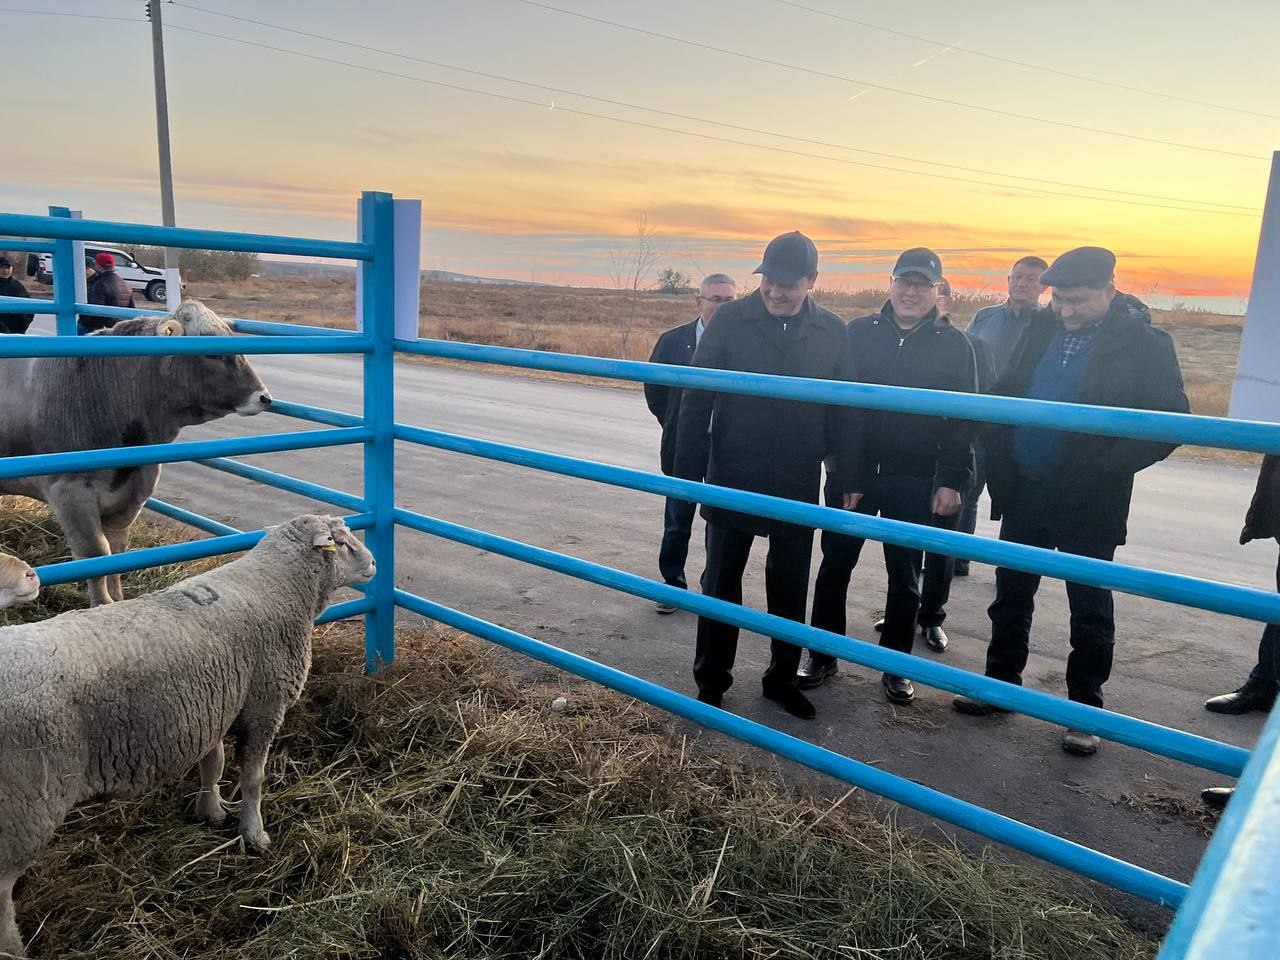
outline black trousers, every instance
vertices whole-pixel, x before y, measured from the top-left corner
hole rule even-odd
[[[767,609],[770,614],[803,623],[805,613],[814,530],[805,528],[790,528],[770,535],[765,570]],[[726,525],[706,522],[706,565],[701,582],[703,594],[740,605],[742,601],[742,578],[756,535]],[[739,632],[737,627],[704,617],[698,619],[694,675],[699,691],[722,693],[731,686]],[[775,637],[771,642],[771,662],[763,677],[765,691],[779,690],[795,684],[802,649]]]
[[[922,583],[918,622],[921,627],[941,627],[946,619],[946,604],[949,599],[957,559],[951,556],[927,552],[924,559]],[[955,531],[961,522],[965,504],[962,509],[948,518],[933,513],[931,521],[934,526]],[[963,494],[967,504],[970,493],[967,489]]]
[[[920,579],[923,555],[922,551],[884,543],[882,547],[887,571],[888,585],[885,606],[885,621],[879,645],[909,653],[912,648],[917,615],[920,605]],[[866,540],[824,531],[821,538],[822,558],[815,585],[811,625],[834,633],[845,634],[847,594],[851,576]],[[932,479],[923,478],[879,476],[874,479],[860,501],[856,512],[921,524],[931,524]],[[842,501],[838,489],[829,479],[825,494],[827,506],[839,507]],[[811,656],[819,663],[829,662],[834,658],[814,651]]]
[[[1067,660],[1066,677],[1069,699],[1102,708],[1103,704],[1102,688],[1111,673],[1115,633],[1113,596],[1110,590],[1069,582],[1065,583],[1070,611],[1070,653]],[[1020,685],[1028,656],[1035,597],[1042,577],[1001,567],[996,570],[996,597],[988,611],[993,625],[985,672],[991,677]],[[1116,544],[1082,539],[1050,531],[1040,520],[1007,512],[1001,528],[1000,539],[1110,561],[1114,556]]]
[[[683,588],[687,586],[685,568],[691,531],[697,505],[691,502],[668,497],[665,502],[663,535],[659,555],[659,569],[665,583]]]
[[[1245,685],[1265,697],[1275,698],[1280,691],[1280,625],[1268,624],[1264,629],[1259,646],[1258,660]],[[1280,561],[1277,563],[1277,590],[1280,591]]]

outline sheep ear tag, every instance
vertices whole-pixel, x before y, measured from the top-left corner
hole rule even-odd
[[[322,550],[330,552],[336,551],[337,547],[331,533],[326,532],[317,535],[313,541],[313,546],[320,548]]]

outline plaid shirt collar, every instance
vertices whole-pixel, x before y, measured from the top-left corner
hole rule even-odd
[[[1064,367],[1076,356],[1089,345],[1101,327],[1102,320],[1087,327],[1074,331],[1068,331],[1063,327],[1064,342],[1063,346],[1062,363]]]

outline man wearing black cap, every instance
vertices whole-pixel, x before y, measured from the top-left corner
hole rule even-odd
[[[859,414],[851,408],[701,390],[685,390],[681,400],[673,474],[681,478],[750,491],[814,503],[818,498],[821,463],[834,441],[842,445],[832,455],[855,476],[859,471],[846,452],[859,450]],[[694,366],[809,378],[853,380],[844,323],[838,316],[814,304],[809,295],[818,273],[818,252],[810,239],[796,231],[771,240],[756,272],[762,276],[759,289],[748,297],[721,305],[692,357]],[[761,535],[770,539],[764,574],[769,614],[804,622],[813,536],[813,529],[703,504],[707,558],[701,584],[704,595],[741,604],[743,574],[754,539]],[[700,701],[718,706],[731,685],[739,628],[702,616],[698,621],[694,674]],[[812,719],[816,711],[795,684],[801,648],[774,638],[770,664],[763,677],[763,694],[797,717]]]
[[[866,413],[862,456],[853,460],[863,468],[857,476],[841,476],[843,464],[828,472],[826,505],[913,523],[953,527],[962,502],[961,493],[971,480],[973,422],[881,411]],[[970,340],[937,310],[937,286],[943,280],[940,258],[927,248],[905,250],[892,271],[889,299],[879,313],[850,321],[847,337],[859,380],[871,383],[972,393],[978,390],[976,358]],[[889,581],[880,645],[908,653],[912,650],[919,608],[922,551],[886,543],[882,546]],[[815,585],[811,625],[843,635],[846,628],[846,605],[849,582],[865,540],[825,531],[822,536],[822,561]],[[835,659],[813,650],[798,680],[803,688],[818,686],[837,671]],[[886,697],[894,703],[910,703],[915,697],[911,680],[887,673],[881,678]],[[947,647],[946,635],[936,626],[925,634],[930,647],[939,653]]]
[[[13,266],[8,257],[0,256],[0,296],[29,298],[29,294],[24,285],[13,276]],[[22,314],[0,314],[0,334],[24,334],[34,319],[34,314],[26,313]]]
[[[996,387],[995,394],[1042,400],[1178,412],[1190,410],[1172,338],[1151,326],[1149,309],[1136,298],[1116,291],[1114,284],[1115,257],[1109,250],[1084,246],[1061,255],[1039,280],[1052,289],[1051,308],[1033,315]],[[995,509],[1003,515],[1001,539],[1110,561],[1124,541],[1135,473],[1167,457],[1176,444],[1089,435],[1040,428],[998,426],[985,435],[989,483]],[[1067,658],[1066,681],[1070,699],[1102,708],[1102,688],[1111,671],[1115,630],[1112,594],[1104,589],[1068,582],[1071,652]],[[1039,576],[1002,567],[996,572],[997,596],[988,611],[993,625],[986,666],[986,675],[1020,685],[1026,661]],[[1098,737],[1067,729],[1062,748],[1079,756],[1097,752]],[[973,715],[995,713],[999,708],[965,697],[956,697],[955,709]]]

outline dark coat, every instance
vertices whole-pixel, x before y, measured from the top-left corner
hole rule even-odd
[[[127,284],[113,269],[97,273],[87,284],[87,303],[92,304],[132,308],[136,306],[132,289]],[[82,326],[92,330],[113,326],[119,318],[82,314],[79,321]]]
[[[1240,543],[1244,544],[1256,539],[1280,538],[1280,456],[1266,455],[1263,460],[1254,495],[1240,537]]]
[[[659,384],[645,383],[644,390],[647,405],[661,426],[660,464],[663,473],[669,475],[673,473],[682,389]],[[692,362],[697,341],[696,331],[698,319],[664,332],[658,340],[649,359],[650,362],[686,366]]]
[[[830,453],[840,470],[857,474],[861,439],[861,415],[856,409],[749,395],[685,389],[679,414],[674,474],[695,481],[705,475],[709,483],[812,503],[818,500],[821,462]],[[768,313],[758,292],[720,307],[695,352],[692,365],[716,369],[835,380],[855,380],[844,321],[807,299],[801,315],[784,323]],[[701,513],[706,520],[758,535],[797,529],[794,525],[705,505]]]
[[[1020,476],[1012,451],[1013,427],[1000,425],[984,434],[989,487],[995,512],[1034,516],[1051,532],[1108,544],[1124,544],[1135,473],[1166,458],[1176,448],[1176,444],[1068,432],[1052,479],[1037,484]],[[1168,334],[1153,327],[1146,306],[1131,296],[1118,293],[1092,347],[1078,402],[1082,404],[1189,413],[1189,407],[1174,346]],[[1052,310],[1044,308],[1033,317],[1013,353],[1009,367],[999,379],[993,393],[1018,398],[1026,394],[1036,367],[1060,326]]]
[[[15,334],[24,334],[33,321],[35,315],[27,313],[22,314],[0,314],[0,333]],[[14,277],[0,279],[0,296],[28,298],[29,294],[24,285]]]
[[[976,354],[969,338],[934,311],[910,331],[902,331],[895,322],[892,305],[887,302],[879,313],[850,321],[847,332],[858,381],[877,384],[971,393],[979,391]],[[940,486],[963,492],[972,480],[973,464],[972,441],[978,427],[968,421],[871,409],[864,416],[863,476],[851,481],[855,490],[866,492],[874,474],[926,478]]]

